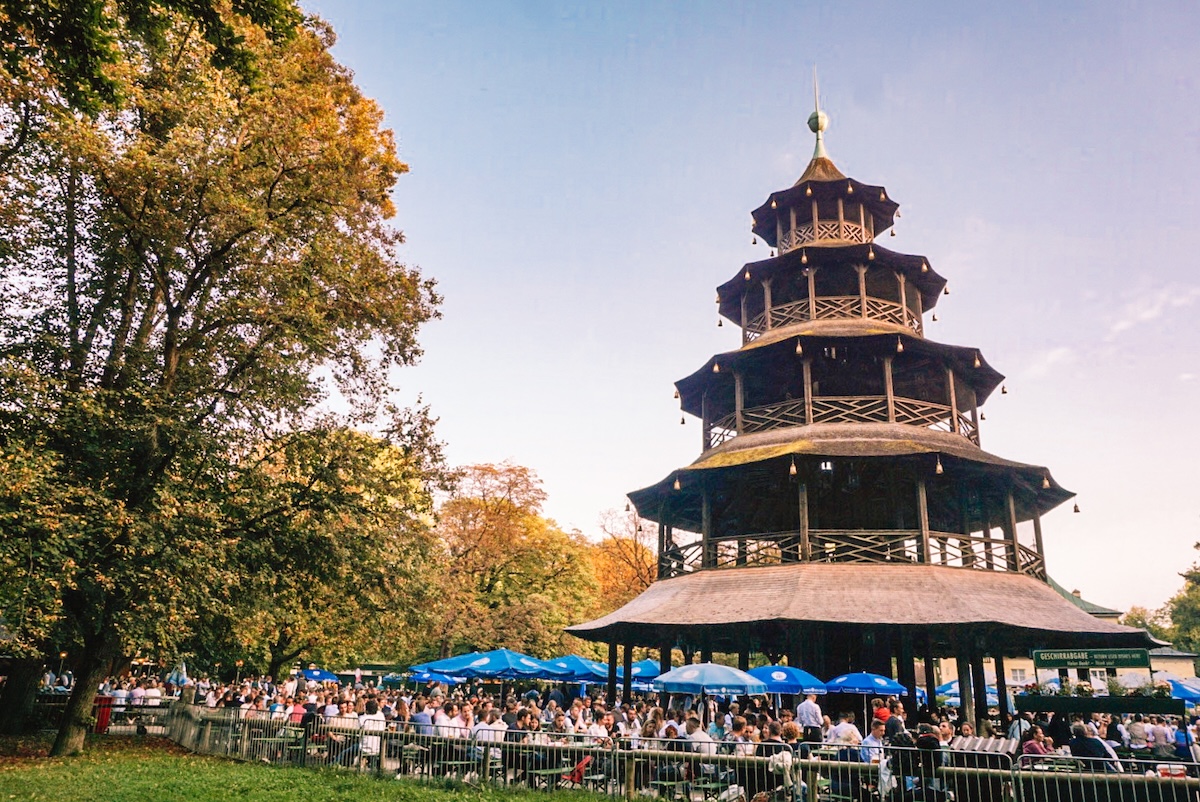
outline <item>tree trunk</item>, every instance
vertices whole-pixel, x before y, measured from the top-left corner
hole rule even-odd
[[[92,713],[96,694],[102,681],[111,670],[119,654],[119,644],[114,632],[97,638],[95,643],[86,645],[75,666],[76,681],[69,698],[60,728],[49,755],[54,756],[65,756],[78,754],[83,751],[86,734],[91,728],[94,722]]]
[[[5,685],[0,690],[0,735],[22,735],[34,704],[42,672],[43,661],[39,658],[13,660]]]

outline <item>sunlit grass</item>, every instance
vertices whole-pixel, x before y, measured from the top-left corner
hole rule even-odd
[[[90,740],[84,755],[70,758],[47,758],[48,739],[0,739],[0,800],[50,800],[57,802],[223,802],[230,800],[241,802],[383,802],[546,802],[548,795],[519,789],[481,789],[460,785],[439,787],[330,770],[287,768],[194,755],[161,738],[101,737]],[[551,795],[551,799],[596,799],[590,796],[563,793]]]

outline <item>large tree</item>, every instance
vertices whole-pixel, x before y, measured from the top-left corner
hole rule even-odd
[[[536,473],[525,467],[508,463],[475,465],[463,469],[458,484],[439,509],[438,530],[442,560],[440,568],[426,578],[438,595],[437,614],[428,629],[427,657],[443,657],[469,650],[507,647],[545,657],[560,655],[579,643],[562,632],[565,627],[585,619],[595,605],[597,586],[589,545],[579,532],[568,533],[540,513],[545,494]]]
[[[387,397],[389,371],[418,357],[417,326],[435,314],[433,284],[394,258],[400,235],[384,222],[393,212],[388,193],[403,170],[380,112],[329,54],[333,33],[315,20],[281,41],[250,25],[236,28],[260,73],[255,86],[213,63],[213,47],[187,19],[168,19],[149,40],[115,28],[123,58],[105,71],[119,103],[93,116],[50,114],[38,137],[16,152],[0,180],[0,411],[0,451],[18,470],[0,483],[4,542],[0,555],[0,607],[18,653],[44,653],[49,644],[68,648],[78,681],[53,752],[79,751],[96,689],[104,674],[138,649],[170,650],[221,589],[241,583],[241,536],[233,499],[243,462],[287,432],[310,427],[332,384],[350,406],[347,423],[366,423]]]

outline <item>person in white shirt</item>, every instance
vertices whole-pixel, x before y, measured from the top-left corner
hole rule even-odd
[[[607,748],[612,746],[613,716],[611,712],[604,712],[600,717],[589,726],[586,731],[592,744],[602,747]]]
[[[854,723],[855,715],[853,712],[843,712],[839,717],[839,722],[832,727],[826,736],[826,743],[848,742],[843,739],[847,733],[853,733],[856,739],[853,743],[861,743],[863,739],[861,733]]]
[[[809,743],[821,743],[822,711],[816,701],[816,695],[810,694],[796,708],[796,722],[801,727],[803,740]]]
[[[862,752],[863,762],[877,763],[882,760],[884,742],[885,722],[874,718],[871,722],[870,732],[862,741]]]
[[[699,718],[691,717],[686,720],[685,728],[687,740],[690,742],[692,750],[703,755],[717,755],[717,744],[705,730]]]

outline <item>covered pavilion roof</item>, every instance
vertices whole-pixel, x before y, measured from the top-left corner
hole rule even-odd
[[[784,628],[820,624],[902,627],[939,630],[934,636],[969,630],[1003,631],[1007,651],[1014,655],[1027,648],[1083,647],[1092,644],[1110,647],[1154,647],[1160,645],[1143,630],[1096,618],[1063,598],[1045,582],[1024,574],[919,564],[797,563],[770,566],[702,570],[658,581],[625,605],[603,617],[567,628],[567,632],[587,640],[654,646],[668,639],[707,637],[715,649],[741,647],[762,634]]]

